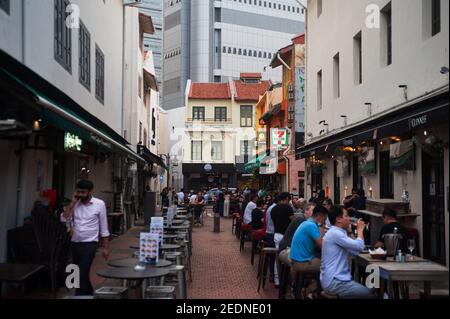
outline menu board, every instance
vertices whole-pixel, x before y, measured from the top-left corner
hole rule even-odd
[[[163,217],[151,217],[150,232],[150,233],[157,234],[159,239],[159,243],[161,246],[163,242],[164,226],[164,221]]]
[[[156,264],[159,262],[159,235],[155,233],[140,233],[140,242],[139,261],[143,263]]]

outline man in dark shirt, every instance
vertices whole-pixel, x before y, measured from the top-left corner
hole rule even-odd
[[[279,244],[279,257],[280,261],[286,264],[290,264],[292,262],[289,258],[290,248],[292,241],[294,235],[297,229],[303,222],[311,217],[316,204],[312,202],[306,205],[304,213],[292,220],[287,229],[282,239]]]
[[[284,234],[290,223],[294,218],[294,213],[292,207],[289,203],[291,198],[289,193],[283,191],[278,197],[278,204],[274,207],[272,209],[270,213],[273,222],[274,228],[274,239],[275,247],[279,250],[279,244],[282,239]],[[278,270],[275,263],[275,268],[274,281],[276,286],[280,285],[279,284]]]
[[[284,234],[290,223],[294,218],[294,213],[291,205],[289,205],[290,199],[290,193],[281,193],[279,197],[280,201],[278,205],[273,208],[271,212],[271,217],[274,224],[275,234],[279,234],[284,235]]]
[[[383,212],[383,221],[384,225],[380,231],[380,235],[376,244],[375,243],[375,248],[384,247],[383,235],[388,234],[392,234],[395,232],[395,228],[397,229],[397,233],[401,235],[402,237],[399,242],[399,247],[404,253],[408,252],[407,245],[407,241],[409,237],[408,233],[406,229],[403,225],[398,222],[397,215],[396,211],[390,208],[386,208]]]
[[[251,223],[252,229],[257,230],[262,229],[264,225],[263,226],[264,215],[263,211],[264,201],[263,199],[258,199],[256,203],[256,207],[252,212],[252,221]]]

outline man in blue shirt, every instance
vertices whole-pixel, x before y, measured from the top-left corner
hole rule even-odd
[[[353,239],[348,236],[347,231],[350,225],[350,218],[346,209],[334,206],[329,211],[328,217],[332,226],[324,236],[322,246],[322,254],[320,272],[321,285],[324,290],[329,293],[334,294],[343,299],[372,299],[376,296],[366,287],[352,280],[349,262],[349,254],[356,255],[364,249],[364,235],[365,223],[359,218],[357,225],[357,238]]]
[[[296,231],[292,240],[291,247],[290,256],[289,256],[292,261],[291,273],[295,281],[299,272],[306,273],[319,273],[321,261],[316,255],[316,247],[320,249],[322,246],[322,239],[324,231],[324,226],[328,212],[326,208],[318,204],[313,210],[313,215],[300,225]],[[309,289],[313,291],[318,287],[315,285],[310,285]]]

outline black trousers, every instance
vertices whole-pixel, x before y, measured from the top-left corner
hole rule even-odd
[[[93,288],[90,279],[90,269],[96,254],[97,246],[97,242],[88,242],[76,243],[72,242],[71,248],[72,252],[73,263],[79,267],[80,271],[80,288],[76,288],[75,296],[93,295]]]

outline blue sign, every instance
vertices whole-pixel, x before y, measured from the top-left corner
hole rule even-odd
[[[164,179],[164,176],[162,175],[160,175],[160,183],[162,183]]]

